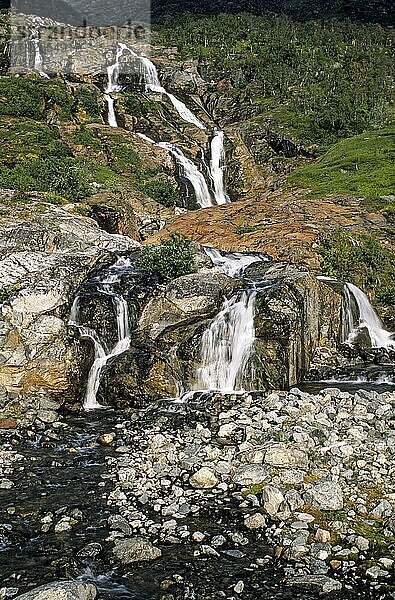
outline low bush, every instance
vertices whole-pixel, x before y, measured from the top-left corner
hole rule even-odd
[[[139,266],[148,273],[157,275],[162,281],[168,281],[184,275],[190,274],[197,271],[195,260],[196,251],[193,242],[178,233],[172,233],[169,239],[162,241],[157,245],[151,245],[144,248],[139,259]]]
[[[180,207],[182,206],[182,197],[179,189],[168,180],[164,178],[159,178],[150,181],[139,186],[139,189],[146,194],[162,205],[169,208]]]
[[[12,169],[0,164],[0,187],[19,190],[23,192],[37,191],[47,192],[51,192],[73,201],[81,200],[91,194],[91,187],[88,180],[86,170],[83,165],[73,158],[64,158],[66,159],[52,158],[43,159],[37,158],[29,158],[21,162],[17,163]]]

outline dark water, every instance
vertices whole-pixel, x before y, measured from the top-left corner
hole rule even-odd
[[[220,557],[193,557],[194,547],[186,545],[161,545],[163,558],[144,566],[136,565],[130,572],[114,567],[111,556],[111,543],[105,541],[108,535],[107,520],[114,508],[107,506],[103,494],[112,490],[112,482],[106,478],[105,459],[114,453],[114,448],[100,446],[95,442],[99,434],[113,430],[117,423],[122,423],[126,416],[109,411],[100,411],[81,416],[67,418],[65,429],[51,430],[50,435],[34,436],[32,440],[14,439],[14,448],[25,457],[7,477],[15,483],[11,490],[0,490],[0,580],[2,586],[19,588],[20,593],[39,585],[64,578],[91,580],[99,587],[101,600],[122,599],[159,599],[170,592],[176,600],[183,598],[230,598],[234,596],[233,586],[241,579],[245,584],[243,599],[292,600],[312,600],[319,597],[314,594],[285,587],[282,582],[284,575],[283,566],[268,559],[267,564],[257,568],[253,562],[272,553],[263,537],[241,548],[244,556],[236,558],[221,552]],[[193,523],[189,520],[190,529],[200,530],[212,535],[235,531],[242,520],[239,507],[230,505],[223,508],[210,507]],[[71,530],[63,533],[41,532],[42,520],[49,511],[54,515],[54,522],[58,522],[62,515],[75,515],[78,522]],[[379,598],[376,592],[355,588],[355,582],[345,583],[348,588],[334,599]],[[100,558],[80,558],[77,553],[89,542],[98,542],[104,547]],[[165,590],[161,583],[168,579],[169,590]],[[153,412],[147,419],[156,417]]]

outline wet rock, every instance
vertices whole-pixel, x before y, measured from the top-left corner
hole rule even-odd
[[[98,441],[101,445],[111,445],[114,441],[116,439],[116,435],[113,433],[106,433],[99,436]]]
[[[97,591],[96,586],[90,583],[80,583],[69,581],[71,582],[56,582],[41,586],[17,597],[20,600],[94,600],[97,596]]]
[[[330,480],[321,480],[314,483],[304,495],[304,498],[306,502],[321,510],[326,510],[331,511],[343,509],[343,493],[342,489],[338,483]]]
[[[151,561],[159,558],[162,554],[161,550],[153,545],[150,541],[140,537],[133,538],[116,540],[113,552],[116,558],[124,564],[128,564],[143,561]]]
[[[329,594],[333,592],[340,591],[343,587],[340,582],[324,575],[315,575],[306,575],[289,578],[285,579],[285,585],[300,588],[310,589],[317,592],[321,594]]]
[[[207,467],[203,467],[191,476],[189,480],[190,485],[194,488],[199,489],[209,489],[215,487],[219,481],[212,470]]]

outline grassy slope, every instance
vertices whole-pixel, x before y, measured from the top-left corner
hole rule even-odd
[[[388,128],[381,130],[374,130],[343,140],[336,144],[318,160],[293,172],[288,179],[288,185],[292,187],[302,187],[309,188],[313,197],[324,197],[332,194],[347,195],[362,197],[368,201],[372,207],[391,211],[395,211],[395,200],[388,197],[395,194],[395,129]]]

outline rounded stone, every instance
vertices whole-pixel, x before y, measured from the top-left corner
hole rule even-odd
[[[192,487],[198,489],[210,489],[216,486],[219,482],[214,472],[209,467],[203,467],[200,469],[190,477],[189,482]]]

